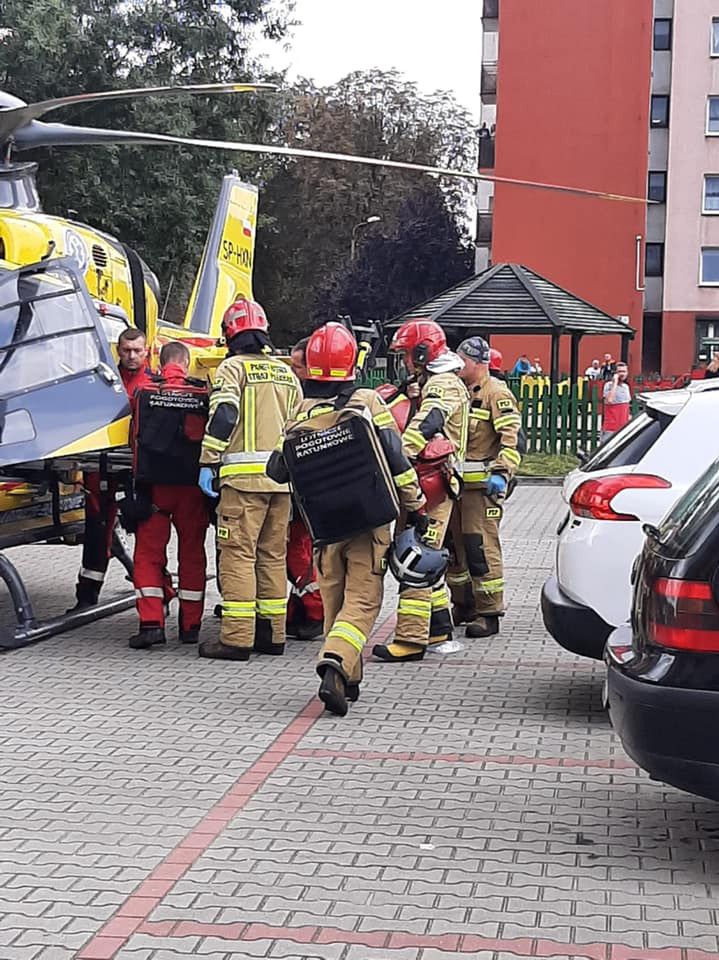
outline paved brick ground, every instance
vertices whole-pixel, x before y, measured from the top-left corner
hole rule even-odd
[[[510,609],[500,638],[466,644],[463,652],[402,667],[370,663],[361,700],[344,721],[323,715],[314,699],[313,645],[295,644],[283,661],[256,658],[248,665],[198,661],[193,650],[176,647],[139,655],[124,645],[135,624],[130,613],[0,658],[0,960],[144,960],[276,958],[335,960],[514,960],[532,957],[603,960],[719,960],[717,901],[719,807],[652,783],[625,758],[600,706],[602,667],[563,653],[544,633],[536,599],[552,562],[553,536],[562,508],[556,488],[520,488],[509,505],[506,528]],[[36,547],[13,557],[34,578],[36,598],[44,613],[62,610],[72,590],[78,550]],[[10,621],[4,596],[0,629]],[[118,572],[107,590],[123,589]]]

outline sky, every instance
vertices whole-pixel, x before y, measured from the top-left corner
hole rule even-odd
[[[479,114],[479,93],[482,3],[478,0],[446,0],[439,4],[434,0],[296,0],[294,18],[302,23],[294,29],[283,51],[280,44],[262,45],[272,65],[279,68],[289,68],[291,80],[300,75],[311,78],[321,85],[333,83],[354,70],[397,68],[426,94],[439,89],[451,91],[459,102],[477,118]]]

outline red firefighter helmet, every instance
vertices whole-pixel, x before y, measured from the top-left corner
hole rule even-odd
[[[223,317],[222,324],[223,335],[228,342],[235,336],[240,333],[253,330],[268,331],[268,321],[264,310],[260,304],[241,296],[227,309]]]
[[[309,380],[335,382],[351,381],[355,379],[358,348],[355,338],[341,323],[329,322],[314,332],[309,338],[306,350],[306,362]]]
[[[501,371],[503,360],[502,352],[494,348],[490,348],[490,352],[489,367],[490,371]]]
[[[377,387],[375,392],[384,400],[401,433],[405,430],[410,418],[412,403],[409,397],[402,393],[394,384],[386,383]]]
[[[409,319],[397,330],[392,339],[390,346],[391,351],[404,353],[414,363],[424,366],[436,359],[447,349],[447,342],[445,334],[441,327],[433,321],[422,319]]]

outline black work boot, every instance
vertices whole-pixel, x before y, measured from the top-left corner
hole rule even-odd
[[[360,656],[359,665],[360,677],[354,681],[348,681],[346,687],[346,697],[349,702],[357,702],[360,697],[360,685],[363,679],[364,670],[363,669],[363,662]]]
[[[499,633],[499,615],[495,614],[479,615],[476,620],[469,624],[466,629],[466,637],[474,639],[478,639],[490,637]]]
[[[141,627],[138,634],[129,639],[129,647],[133,649],[140,650],[150,649],[152,646],[166,644],[166,638],[164,629],[160,627],[155,627],[145,628]]]
[[[232,645],[224,644],[219,640],[206,640],[199,645],[198,654],[200,658],[224,660],[246,661],[250,660],[251,648]]]
[[[471,623],[477,618],[478,614],[475,609],[461,605],[455,604],[452,608],[452,617],[454,625],[461,625]]]
[[[179,635],[179,640],[181,644],[193,644],[198,643],[199,640],[200,626],[185,630],[180,628]]]
[[[324,703],[326,710],[338,716],[342,717],[346,715],[348,710],[347,697],[347,684],[339,662],[334,663],[328,659],[318,665],[317,671],[321,678],[321,682],[318,694],[319,699]]]
[[[218,619],[222,619],[223,610],[222,603],[219,603],[214,606],[213,612],[213,616]]]
[[[298,625],[295,629],[295,633],[296,639],[303,641],[314,641],[323,639],[324,633],[324,625],[322,621],[317,621],[309,620],[304,623]]]
[[[273,656],[280,656],[284,654],[285,647],[285,643],[278,644],[273,642],[273,633],[271,623],[267,618],[256,618],[254,646],[254,651],[261,654]]]

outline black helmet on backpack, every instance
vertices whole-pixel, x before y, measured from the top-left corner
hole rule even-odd
[[[388,559],[389,569],[402,587],[419,589],[433,587],[441,580],[447,568],[449,560],[449,550],[431,547],[422,542],[420,535],[414,528],[409,528],[396,536],[390,548]]]

